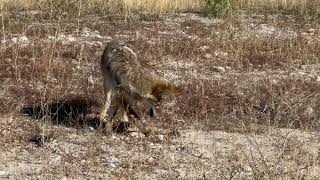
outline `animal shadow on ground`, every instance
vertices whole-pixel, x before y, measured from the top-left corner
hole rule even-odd
[[[22,115],[28,116],[36,120],[47,120],[51,121],[55,125],[62,125],[67,127],[80,128],[91,127],[96,129],[100,126],[100,122],[95,113],[94,115],[93,109],[99,107],[99,103],[97,100],[78,97],[74,97],[76,98],[71,98],[43,104],[41,105],[29,105],[22,107],[21,112]]]
[[[57,125],[61,125],[67,127],[78,128],[76,129],[84,128],[88,128],[98,130],[96,129],[106,130],[107,122],[101,122],[98,117],[98,111],[101,107],[101,103],[94,99],[80,97],[71,98],[62,100],[63,99],[53,102],[47,103],[43,105],[30,105],[24,106],[21,110],[21,114],[30,117],[35,120],[49,120],[52,124]],[[125,133],[130,125],[125,122],[121,122],[117,124],[112,124],[112,131],[116,133]]]

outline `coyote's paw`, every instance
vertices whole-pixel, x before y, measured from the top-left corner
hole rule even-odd
[[[106,122],[105,117],[106,116],[98,115],[97,114],[97,119],[101,122]]]

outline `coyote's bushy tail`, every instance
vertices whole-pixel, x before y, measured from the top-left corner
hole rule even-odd
[[[157,98],[161,97],[162,95],[167,94],[179,95],[183,94],[184,90],[181,86],[177,86],[169,82],[163,81],[157,81],[152,88],[152,90],[151,95],[152,95]]]

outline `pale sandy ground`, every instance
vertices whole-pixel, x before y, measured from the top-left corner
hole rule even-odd
[[[1,119],[0,133],[2,137],[0,157],[0,178],[11,178],[15,179],[26,178],[38,178],[42,179],[51,178],[83,179],[90,178],[112,178],[165,179],[169,178],[190,179],[228,179],[232,177],[236,179],[275,178],[297,178],[316,179],[320,178],[319,154],[320,144],[319,132],[304,132],[299,130],[266,128],[264,133],[258,134],[249,134],[229,133],[221,131],[211,131],[207,132],[195,129],[183,129],[178,136],[157,135],[151,138],[136,132],[126,135],[114,134],[110,136],[106,136],[87,130],[79,130],[72,128],[42,125],[39,126],[44,135],[54,134],[42,148],[27,141],[28,137],[32,137],[37,128],[35,124],[40,124],[32,121],[19,119]]]

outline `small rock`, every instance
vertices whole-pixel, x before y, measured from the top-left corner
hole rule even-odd
[[[50,40],[54,40],[56,38],[53,36],[48,36],[49,41]]]
[[[17,43],[18,39],[15,37],[14,37],[10,40],[14,43]]]
[[[207,53],[203,56],[205,57],[203,58],[210,59],[213,57],[211,54]]]
[[[91,74],[88,78],[88,83],[92,85],[94,84],[93,76]]]
[[[225,72],[226,71],[224,67],[219,66],[217,67],[216,67],[219,72]]]
[[[119,140],[121,139],[117,136],[113,135],[109,138],[112,140]]]
[[[153,159],[155,158],[149,157],[147,160],[148,163],[152,163],[153,164],[155,160]]]
[[[205,46],[201,46],[199,49],[201,53],[203,53],[207,52],[210,48],[211,47]]]
[[[19,39],[19,40],[21,43],[25,43],[28,44],[29,43],[29,39],[25,36],[21,36]]]
[[[166,170],[162,169],[156,169],[155,172],[158,176],[162,177],[167,175],[168,173]]]
[[[164,141],[164,135],[159,135],[157,136],[159,140],[160,141]]]
[[[0,171],[0,176],[5,176],[9,174],[7,171]]]
[[[312,28],[307,31],[309,34],[313,34],[315,31],[316,30]]]
[[[119,163],[119,159],[115,157],[111,157],[110,161],[111,163],[115,163],[115,164]]]
[[[276,85],[276,83],[277,85],[279,81],[277,79],[273,79],[272,78],[271,83]]]
[[[307,116],[312,116],[314,112],[313,108],[309,106],[305,111],[304,114],[309,115]]]
[[[71,35],[68,35],[66,39],[66,41],[72,42],[76,41],[76,38]]]
[[[116,166],[114,163],[110,163],[109,162],[108,167],[112,169],[117,167]]]
[[[215,53],[214,51],[214,56],[218,58],[225,58],[229,55],[228,54],[227,52],[220,51],[216,51]]]
[[[175,169],[175,170],[178,174],[180,179],[181,178],[185,178],[187,174],[188,173],[184,170],[180,169]]]
[[[52,154],[50,157],[49,165],[52,166],[54,166],[60,163],[62,159],[62,156],[58,154]]]
[[[145,135],[139,132],[131,132],[129,135],[132,137],[137,138],[141,138],[139,139],[145,138]]]
[[[214,66],[213,68],[212,66],[212,71],[219,72],[224,72],[227,70],[223,67],[219,66]]]
[[[89,131],[94,131],[95,129],[95,127],[91,126],[88,127]]]
[[[161,149],[162,147],[162,145],[157,143],[156,144],[150,143],[149,146],[151,149]]]
[[[89,33],[91,31],[90,28],[86,27],[83,27],[82,30],[83,33]]]

